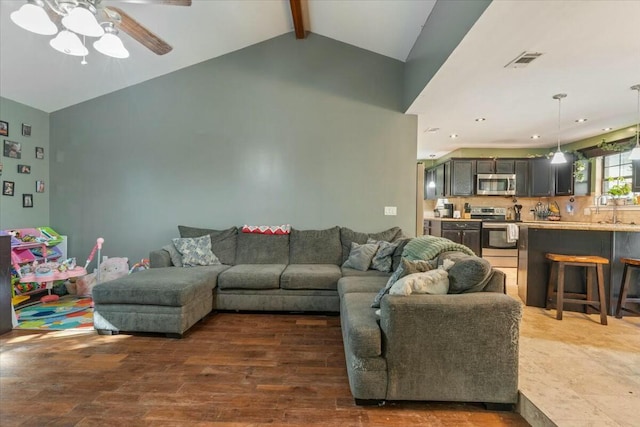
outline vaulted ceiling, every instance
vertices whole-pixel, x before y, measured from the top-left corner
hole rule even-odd
[[[551,147],[559,137],[564,143],[604,133],[603,129],[629,127],[636,122],[636,94],[628,88],[640,82],[640,39],[637,35],[640,1],[609,0],[535,1],[501,0],[490,5],[406,112],[418,115],[417,158],[427,158],[431,154],[440,155],[460,147]],[[126,60],[114,60],[90,50],[86,65],[80,65],[80,58],[63,55],[48,46],[49,37],[29,33],[11,22],[9,14],[24,4],[24,0],[0,0],[0,96],[50,112],[195,64],[292,31],[293,27],[289,0],[194,0],[191,8],[104,0],[104,4],[119,7],[172,45],[174,51],[164,56],[156,56],[125,34],[119,34],[132,56]],[[435,0],[305,0],[308,31],[403,61],[407,60],[410,51],[434,7]],[[523,52],[543,53],[540,57],[524,68],[510,68],[504,66]],[[561,92],[569,94],[562,104],[561,132],[557,133],[558,103],[551,96]],[[587,118],[586,123],[575,123],[577,118]],[[539,140],[531,140],[533,134],[542,135]],[[460,135],[456,140],[448,137],[453,133]]]

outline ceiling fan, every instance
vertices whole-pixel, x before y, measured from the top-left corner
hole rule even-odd
[[[127,58],[129,54],[117,35],[119,30],[126,33],[141,44],[158,55],[163,55],[173,50],[171,46],[121,9],[104,3],[112,3],[107,0],[27,0],[26,4],[11,14],[11,19],[20,27],[39,34],[48,35],[59,34],[49,42],[53,48],[69,55],[84,56],[89,52],[77,35],[101,38],[92,45],[100,52],[106,55],[118,58]],[[114,0],[114,2],[127,3],[153,4],[173,6],[191,6],[192,0]]]

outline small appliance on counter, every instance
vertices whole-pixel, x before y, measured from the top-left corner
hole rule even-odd
[[[443,210],[441,212],[441,217],[446,218],[453,218],[453,213],[455,209],[455,204],[445,203],[444,206]]]
[[[520,222],[521,220],[521,211],[523,207],[524,206],[520,204],[516,204],[515,206],[514,204],[515,217],[516,218],[514,218],[516,222]]]

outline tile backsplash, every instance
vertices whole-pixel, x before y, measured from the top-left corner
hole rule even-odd
[[[454,204],[456,210],[462,211],[464,204],[468,203],[472,206],[512,207],[516,204],[524,205],[520,214],[523,221],[534,221],[534,216],[532,211],[539,202],[545,205],[555,202],[559,205],[561,214],[561,221],[584,222],[613,222],[614,212],[617,222],[640,224],[640,205],[626,206],[614,209],[611,205],[600,207],[594,207],[595,198],[588,196],[565,196],[542,198],[518,197],[516,203],[512,197],[502,197],[487,196],[483,197],[448,197],[449,202]],[[434,217],[435,200],[424,200],[424,217]],[[573,203],[569,199],[574,199]]]

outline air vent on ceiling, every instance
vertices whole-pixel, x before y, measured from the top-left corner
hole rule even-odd
[[[534,52],[523,52],[503,67],[508,68],[522,68],[527,66],[536,59],[542,55],[542,53]]]

